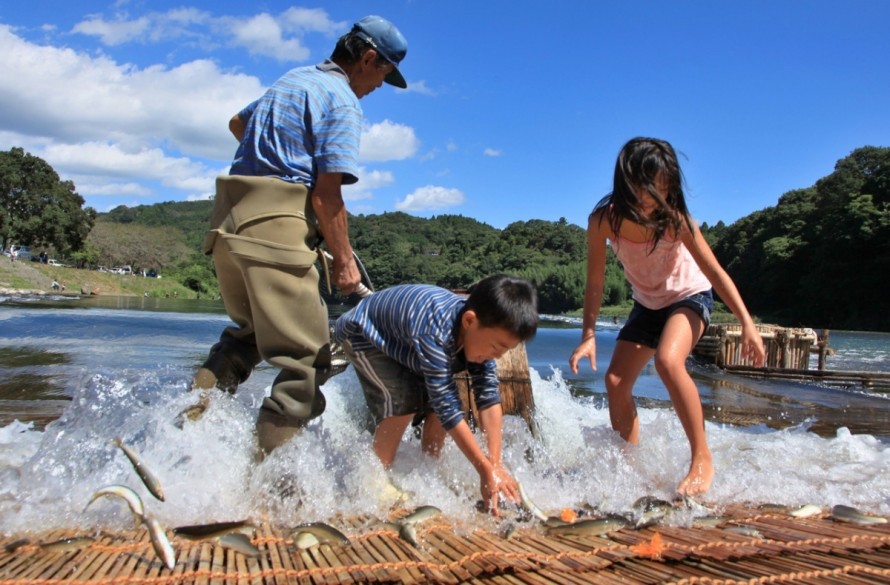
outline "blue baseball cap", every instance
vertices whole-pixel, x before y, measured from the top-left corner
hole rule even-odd
[[[407,42],[404,37],[394,25],[380,16],[371,15],[362,19],[355,24],[351,32],[370,44],[377,52],[383,58],[394,65],[394,69],[385,77],[384,82],[400,88],[407,88],[407,82],[397,67],[404,58],[407,52]]]

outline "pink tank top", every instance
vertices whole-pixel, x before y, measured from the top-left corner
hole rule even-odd
[[[710,289],[712,285],[700,269],[689,251],[681,240],[663,237],[650,255],[651,242],[637,243],[618,236],[614,241],[610,240],[610,244],[623,266],[625,273],[633,288],[633,298],[647,308],[655,310],[664,308],[684,298]]]

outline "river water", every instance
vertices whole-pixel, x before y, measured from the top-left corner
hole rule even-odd
[[[284,524],[330,520],[340,515],[385,518],[396,502],[387,487],[391,481],[409,496],[406,506],[434,503],[461,527],[485,527],[495,520],[476,512],[478,477],[450,440],[438,463],[423,456],[413,433],[406,433],[393,469],[385,473],[373,455],[362,392],[350,367],[324,385],[328,409],[300,435],[257,464],[253,428],[258,407],[276,372],[262,365],[234,396],[215,392],[204,418],[182,424],[177,415],[196,400],[186,389],[193,372],[228,321],[218,302],[124,297],[65,298],[0,298],[0,533],[13,534],[51,528],[91,528],[121,526],[128,522],[126,507],[105,498],[84,509],[95,490],[110,484],[128,485],[142,495],[151,514],[169,526],[246,518],[265,519]],[[690,363],[708,416],[708,434],[717,472],[713,487],[702,501],[713,512],[731,503],[846,504],[879,514],[890,515],[890,400],[884,394],[730,376],[708,366]],[[505,417],[504,459],[535,502],[546,510],[592,506],[604,511],[623,511],[644,494],[669,499],[688,466],[688,445],[667,396],[651,365],[645,369],[634,391],[640,405],[641,444],[629,449],[610,429],[602,382],[619,326],[599,323],[597,373],[587,367],[575,377],[566,370],[568,356],[580,336],[580,324],[572,319],[545,319],[536,338],[527,345],[539,436],[534,438],[522,418]],[[890,371],[890,334],[831,331],[831,369]],[[117,436],[133,447],[163,484],[167,497],[163,503],[152,499],[113,440]]]

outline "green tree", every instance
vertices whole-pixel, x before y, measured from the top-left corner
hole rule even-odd
[[[22,148],[15,147],[8,151],[0,151],[0,243],[5,248],[11,243],[20,243],[32,246],[50,246],[63,255],[80,250],[96,219],[96,211],[90,207],[83,207],[85,201],[75,190],[74,184],[69,181],[62,181],[53,168],[43,160],[24,152]]]

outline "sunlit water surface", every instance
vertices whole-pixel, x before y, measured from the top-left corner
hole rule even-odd
[[[177,415],[194,402],[196,396],[186,391],[191,374],[228,320],[212,305],[188,313],[162,303],[144,307],[108,308],[60,300],[57,304],[0,303],[0,373],[6,411],[22,383],[59,405],[60,417],[44,427],[15,420],[0,428],[0,533],[15,534],[54,528],[94,529],[133,526],[123,502],[105,497],[84,508],[98,488],[112,484],[128,485],[141,495],[150,514],[168,526],[250,518],[288,526],[307,521],[331,521],[344,517],[386,519],[395,507],[435,504],[462,530],[495,526],[495,519],[477,512],[478,476],[450,440],[438,462],[423,456],[412,432],[405,435],[393,470],[385,472],[372,453],[364,399],[351,367],[324,385],[328,409],[299,436],[256,464],[253,430],[258,408],[275,372],[261,367],[234,396],[216,392],[203,418],[182,424]],[[539,507],[548,511],[593,506],[602,511],[624,511],[643,494],[670,499],[688,467],[688,443],[656,375],[649,370],[640,378],[637,395],[652,402],[641,407],[641,446],[629,449],[610,429],[599,376],[590,372],[566,381],[563,367],[580,331],[570,323],[561,328],[544,328],[528,347],[539,437],[534,439],[523,419],[508,415],[504,430],[504,460]],[[884,515],[890,514],[890,446],[885,437],[853,432],[843,425],[822,436],[812,431],[813,419],[777,428],[764,423],[746,427],[708,423],[708,435],[717,471],[712,489],[701,502],[714,511],[729,503],[846,504]],[[786,384],[784,393],[885,412],[890,404],[883,397]],[[153,500],[122,452],[111,443],[118,436],[134,448],[163,485],[166,501]],[[617,327],[603,323],[598,370],[605,371]],[[730,387],[701,383],[703,400],[718,409],[723,394],[736,394]],[[782,394],[769,384],[754,385],[751,394]],[[387,485],[392,482],[410,496],[400,504]]]

